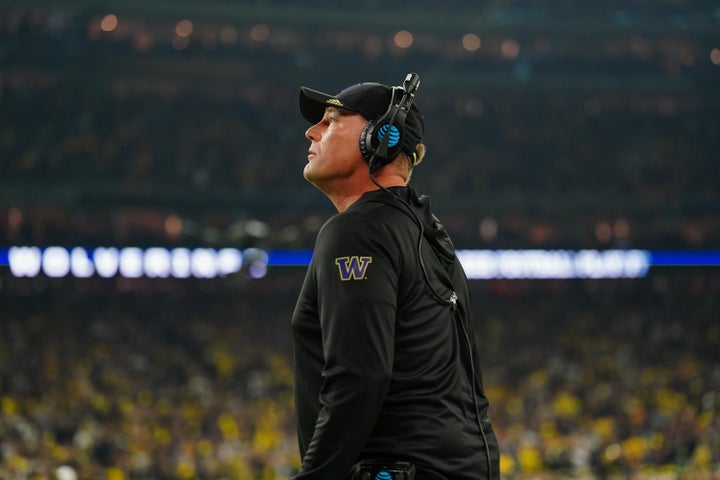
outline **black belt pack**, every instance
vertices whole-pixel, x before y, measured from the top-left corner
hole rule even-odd
[[[380,459],[374,460],[363,460],[353,466],[350,477],[351,480],[414,480],[416,470],[414,464],[406,461],[399,461]]]

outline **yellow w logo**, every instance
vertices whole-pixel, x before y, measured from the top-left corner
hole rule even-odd
[[[364,279],[368,265],[372,262],[372,257],[368,256],[354,256],[350,257],[341,257],[335,259],[335,263],[338,267],[341,280],[344,281]]]

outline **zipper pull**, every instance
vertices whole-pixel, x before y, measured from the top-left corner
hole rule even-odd
[[[457,309],[457,303],[458,297],[455,291],[453,291],[450,297],[449,302],[453,311]]]

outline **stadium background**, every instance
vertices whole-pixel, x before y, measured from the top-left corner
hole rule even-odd
[[[307,144],[296,95],[301,83],[332,92],[363,79],[398,85],[410,70],[422,75],[417,100],[426,117],[429,154],[412,179],[418,190],[429,195],[460,249],[648,249],[664,251],[717,251],[720,237],[720,8],[711,1],[594,1],[380,2],[293,2],[288,0],[179,2],[144,2],[1,2],[0,8],[0,241],[2,245],[254,248],[292,251],[310,249],[318,227],[333,213],[328,201],[301,178]],[[261,279],[247,271],[214,279],[18,276],[0,266],[0,477],[14,479],[287,478],[298,465],[292,412],[289,320],[304,268],[271,266]],[[471,282],[491,413],[501,441],[503,478],[717,478],[720,474],[720,359],[720,272],[716,266],[655,266],[641,279],[487,280]]]

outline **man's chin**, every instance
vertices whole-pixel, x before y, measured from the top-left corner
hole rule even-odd
[[[307,181],[312,183],[313,174],[311,165],[309,164],[310,163],[306,164],[303,170],[303,176]]]
[[[303,176],[305,180],[312,184],[317,186],[316,182],[319,180],[317,175],[312,169],[309,164],[304,168],[303,172]]]

